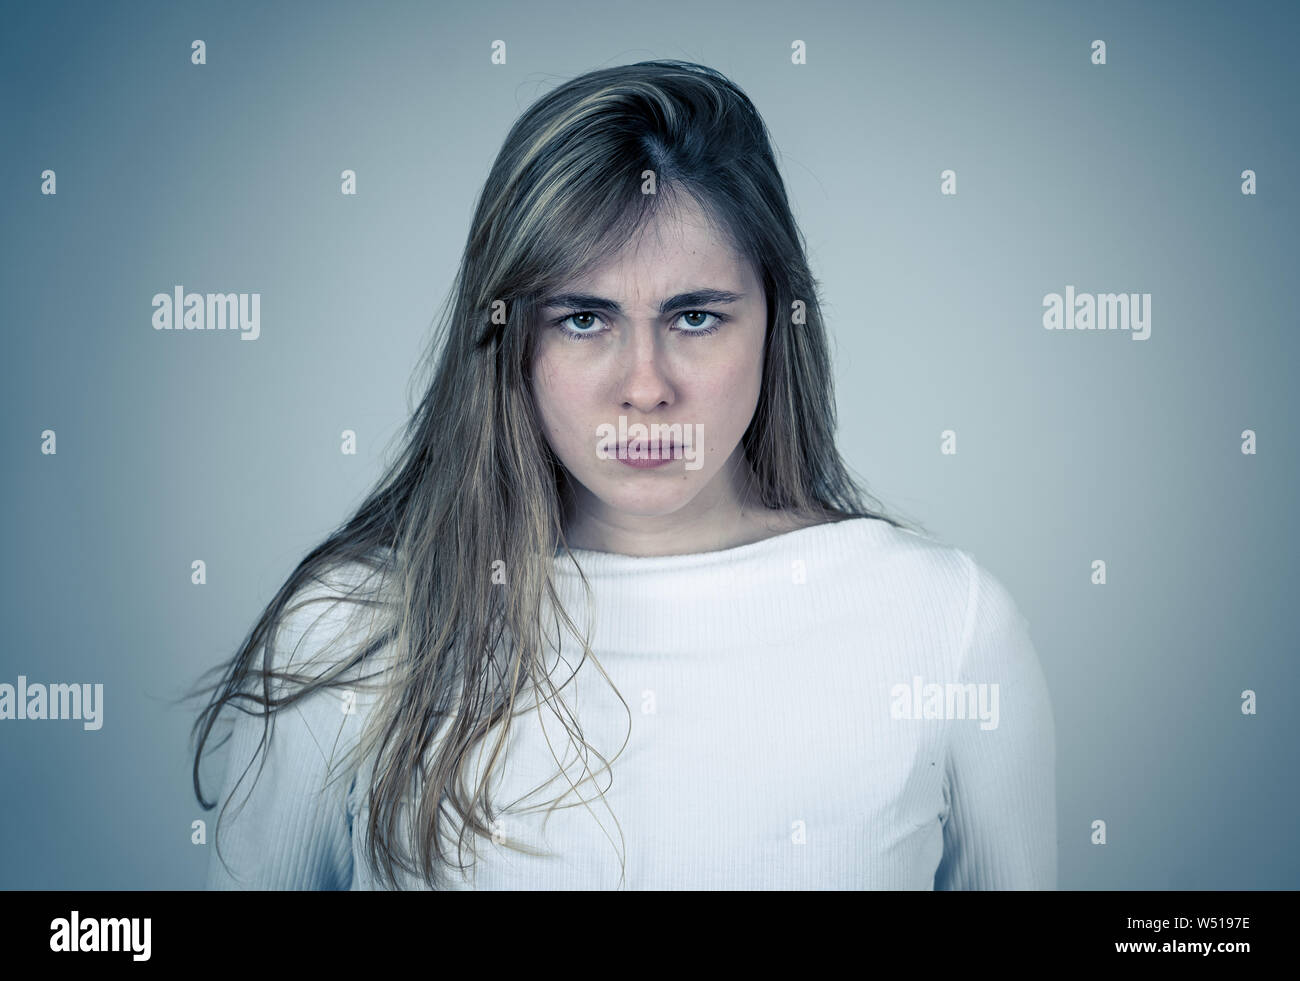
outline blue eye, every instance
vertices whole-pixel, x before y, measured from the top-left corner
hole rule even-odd
[[[566,325],[568,321],[578,318],[589,318],[593,321],[599,320],[593,312],[578,312],[561,318],[552,324],[563,332],[566,338],[574,340],[583,340],[598,334],[599,330],[576,330]]]
[[[689,311],[682,314],[683,318],[696,316],[701,317],[712,317],[714,321],[710,324],[690,324],[689,329],[680,331],[681,333],[695,335],[711,334],[717,330],[720,323],[726,319],[724,316],[704,311]]]
[[[600,318],[591,311],[580,311],[565,316],[552,322],[552,326],[560,330],[563,335],[570,340],[580,341],[602,334],[603,330],[577,329],[568,322],[581,319],[589,321],[583,327],[590,327],[600,322]],[[704,335],[716,332],[720,324],[728,319],[728,316],[705,311],[687,311],[679,316],[678,321],[687,318],[713,318],[711,323],[707,321],[703,323],[687,323],[685,328],[676,328],[679,333],[689,336]]]

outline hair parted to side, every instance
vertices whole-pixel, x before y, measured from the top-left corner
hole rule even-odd
[[[498,764],[522,695],[531,688],[552,709],[559,692],[543,666],[544,599],[571,630],[578,630],[556,595],[552,565],[559,550],[568,551],[563,524],[570,479],[542,436],[529,381],[535,322],[542,296],[617,252],[661,205],[690,194],[761,273],[768,311],[761,395],[742,443],[762,504],[829,521],[872,516],[907,527],[867,505],[835,447],[831,366],[816,288],[762,119],[746,95],[723,75],[701,65],[662,59],[591,71],[538,98],[512,126],[481,190],[456,279],[423,363],[433,376],[404,432],[402,451],[355,514],[304,559],[279,590],[221,676],[195,726],[194,788],[204,809],[198,764],[222,708],[260,705],[265,747],[273,715],[323,687],[356,687],[350,673],[375,664],[381,649],[392,655],[391,670],[369,674],[380,693],[352,759],[373,758],[365,855],[384,883],[398,889],[397,867],[438,889],[447,868],[464,869],[464,842],[490,833],[499,810],[484,792],[487,777],[467,789],[465,766],[470,749],[494,734],[491,765]],[[366,636],[325,672],[277,671],[270,654],[292,601],[345,566],[369,570],[370,582],[330,601],[373,611]],[[490,584],[493,563],[509,557],[508,587]],[[571,739],[586,748],[581,730],[556,709]],[[642,193],[645,171],[653,171],[657,193]],[[396,830],[414,801],[404,842]],[[587,633],[575,633],[593,661]]]

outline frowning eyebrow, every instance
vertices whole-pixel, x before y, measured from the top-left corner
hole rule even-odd
[[[672,296],[661,303],[659,309],[661,316],[677,310],[688,309],[709,305],[730,303],[743,299],[743,294],[713,289],[702,289]],[[542,305],[547,307],[610,312],[621,316],[623,312],[621,305],[610,299],[582,293],[563,293],[544,298]]]

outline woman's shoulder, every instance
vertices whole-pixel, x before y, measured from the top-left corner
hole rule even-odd
[[[841,574],[872,594],[887,595],[896,607],[917,606],[914,612],[942,616],[959,625],[965,636],[985,625],[1024,620],[1006,583],[970,551],[939,539],[928,533],[876,516],[851,518],[818,525],[804,525],[819,538],[820,550],[833,565],[841,565]],[[799,542],[800,534],[787,539],[799,552],[806,551]]]
[[[960,549],[942,542],[923,531],[886,517],[877,515],[839,517],[831,520],[784,515],[775,519],[773,524],[782,540],[801,550],[805,544],[821,546],[823,550],[863,563],[881,562],[910,563],[917,574],[965,577],[970,573],[970,556]]]
[[[313,576],[290,597],[281,614],[270,646],[271,658],[277,670],[321,675],[355,659],[361,645],[374,634],[390,601],[385,570],[359,561],[350,561],[337,564]]]

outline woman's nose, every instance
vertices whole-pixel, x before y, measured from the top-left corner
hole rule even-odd
[[[623,405],[646,413],[663,404],[670,404],[674,396],[663,346],[654,335],[653,329],[639,331],[626,352],[629,363],[621,381],[620,399]]]

